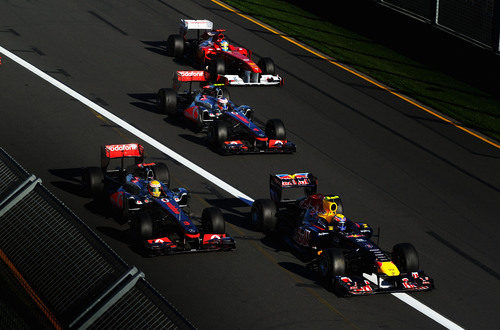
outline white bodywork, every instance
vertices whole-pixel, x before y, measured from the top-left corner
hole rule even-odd
[[[267,75],[263,74],[265,75],[260,75],[258,81],[254,82],[245,82],[243,78],[237,75],[223,75],[228,81],[228,85],[244,86],[255,85],[253,86],[264,85],[281,85],[282,83],[282,79],[280,76],[276,75]]]

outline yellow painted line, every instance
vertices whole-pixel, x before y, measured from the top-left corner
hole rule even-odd
[[[500,149],[500,144],[490,140],[466,128],[461,125],[450,120],[436,112],[419,104],[405,96],[390,89],[389,88],[378,83],[372,79],[353,70],[341,64],[294,40],[284,35],[268,26],[263,24],[248,16],[241,13],[229,6],[216,0],[210,0],[214,3],[241,17],[246,19],[259,26],[293,44],[312,54],[358,77],[378,87],[403,100],[432,115],[447,123],[452,125],[461,130],[495,147]]]
[[[0,248],[0,257],[9,268],[18,281],[24,289],[29,295],[40,309],[53,325],[55,329],[63,329],[53,314],[46,306],[31,287],[26,281],[4,252]]]

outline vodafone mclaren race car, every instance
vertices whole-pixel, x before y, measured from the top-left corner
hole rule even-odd
[[[285,127],[282,121],[278,119],[269,119],[262,129],[253,122],[253,110],[247,105],[236,106],[229,98],[229,91],[224,87],[225,79],[219,75],[217,79],[218,83],[211,83],[210,74],[202,71],[177,71],[173,83],[173,88],[161,88],[157,94],[157,102],[161,111],[171,117],[178,117],[187,118],[199,130],[203,130],[207,132],[209,142],[213,148],[224,154],[257,153],[292,153],[296,151],[295,144],[287,140]],[[202,90],[192,90],[192,82],[200,82]],[[183,92],[178,91],[182,83],[189,83],[189,89]]]
[[[200,229],[184,210],[188,205],[189,193],[185,188],[170,189],[170,174],[167,166],[162,163],[144,163],[144,148],[138,144],[118,144],[101,147],[101,167],[91,167],[85,168],[82,174],[82,183],[95,199],[109,203],[123,220],[130,222],[132,234],[139,244],[145,247],[149,255],[156,255],[208,251],[231,250],[235,248],[235,242],[225,231],[225,222],[219,208],[211,207],[203,210]],[[122,162],[117,169],[108,169],[111,159],[118,159]],[[129,158],[134,159],[134,164],[125,168],[124,161]]]
[[[275,65],[271,58],[261,58],[257,64],[251,60],[252,52],[247,49],[235,46],[229,43],[224,34],[225,30],[222,29],[214,30],[212,22],[207,20],[192,20],[182,19],[179,34],[173,34],[168,37],[167,44],[167,52],[169,55],[179,59],[185,58],[193,62],[195,66],[207,70],[213,75],[219,74],[223,75],[227,78],[230,85],[244,86],[247,85],[256,85],[279,86],[283,84],[283,79],[275,73]],[[187,39],[187,33],[191,30],[197,30],[197,37],[193,39]]]
[[[270,176],[271,199],[258,199],[253,203],[251,211],[251,221],[255,227],[269,234],[275,234],[282,238],[301,259],[318,271],[325,286],[340,296],[349,296],[364,295],[387,292],[402,292],[427,291],[433,289],[433,282],[419,267],[418,255],[413,245],[406,243],[396,244],[390,252],[382,250],[370,239],[373,235],[373,230],[368,224],[349,220],[343,215],[343,208],[340,196],[317,194],[317,179],[310,173],[278,174]],[[305,196],[295,199],[284,198],[285,192],[294,188],[304,188]]]

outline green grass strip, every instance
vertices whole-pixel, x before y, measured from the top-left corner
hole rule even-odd
[[[435,69],[428,65],[420,63],[405,56],[364,36],[337,25],[332,22],[296,6],[289,2],[278,0],[221,0],[231,6],[275,28],[301,42],[312,47],[361,72],[372,77],[386,85],[428,106],[461,122],[467,127],[474,129],[500,141],[500,100],[489,93],[479,89]],[[280,59],[274,59],[278,64]]]

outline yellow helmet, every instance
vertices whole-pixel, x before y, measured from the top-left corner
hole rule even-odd
[[[161,185],[159,181],[155,180],[152,181],[151,180],[148,186],[148,190],[151,195],[156,198],[161,196]]]

